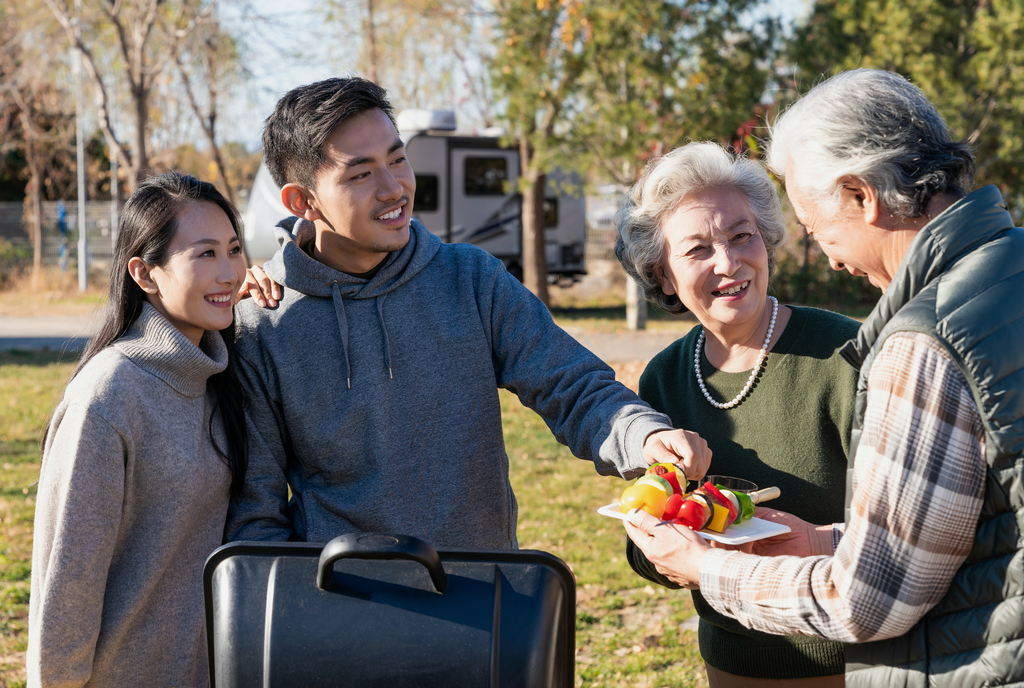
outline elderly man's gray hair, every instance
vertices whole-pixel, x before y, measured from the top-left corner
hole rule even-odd
[[[817,85],[780,116],[772,128],[767,163],[777,175],[784,176],[790,163],[796,178],[786,180],[823,206],[821,210],[830,215],[838,211],[841,180],[853,177],[871,185],[885,209],[903,219],[922,217],[933,197],[947,193],[959,198],[970,191],[974,180],[974,156],[967,142],[956,140],[947,124],[920,90],[896,73],[871,69],[859,69],[838,74]]]
[[[767,251],[769,275],[774,270],[775,254],[786,238],[786,229],[780,201],[775,185],[760,165],[746,158],[733,156],[719,145],[711,142],[694,142],[681,147],[648,164],[638,182],[633,186],[626,206],[616,217],[618,232],[615,253],[626,272],[642,287],[646,298],[669,313],[681,313],[687,310],[677,296],[664,294],[656,270],[665,260],[666,246],[661,224],[686,196],[715,188],[735,188],[745,195]]]

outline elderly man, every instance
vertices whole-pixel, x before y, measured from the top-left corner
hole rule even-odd
[[[847,680],[850,685],[933,686],[1020,685],[1024,678],[1024,548],[1020,526],[1024,517],[1024,231],[1014,227],[998,190],[990,185],[970,193],[975,165],[969,146],[952,138],[947,126],[921,92],[898,75],[874,70],[858,70],[837,75],[814,88],[782,116],[774,128],[769,163],[784,179],[798,219],[818,241],[835,269],[866,277],[886,292],[843,354],[860,370],[847,488],[845,525],[814,527],[779,511],[765,516],[791,524],[792,534],[753,545],[746,553],[710,548],[689,529],[662,524],[643,512],[631,515],[626,532],[666,576],[695,589],[716,609],[757,630],[780,634],[816,635],[847,642]]]

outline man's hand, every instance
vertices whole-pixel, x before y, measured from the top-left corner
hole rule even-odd
[[[679,585],[689,589],[699,589],[700,562],[705,552],[711,549],[705,540],[687,527],[669,522],[663,522],[642,510],[632,510],[627,519],[623,521],[628,536],[655,566],[660,573]]]
[[[706,474],[711,462],[712,453],[704,439],[694,432],[678,429],[655,432],[648,436],[643,447],[643,454],[649,464],[663,462],[679,464],[688,479],[697,481]]]
[[[758,507],[754,515],[760,519],[790,526],[790,532],[740,545],[737,549],[749,553],[764,556],[800,556],[833,555],[832,525],[816,526],[788,513],[768,508]]]
[[[252,295],[260,307],[276,307],[281,297],[281,287],[270,278],[266,274],[260,266],[253,266],[247,270],[245,282],[240,288],[236,299],[236,303]]]

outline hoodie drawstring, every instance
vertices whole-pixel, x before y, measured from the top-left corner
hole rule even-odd
[[[335,309],[341,339],[342,351],[346,369],[345,371],[348,389],[351,389],[351,368],[348,351],[348,333],[347,318],[344,304],[337,281],[332,283],[332,298]]]
[[[351,390],[351,365],[349,356],[347,315],[338,283],[335,280],[332,284],[332,300],[335,308],[341,342],[347,384],[347,388]],[[383,313],[383,305],[386,294],[382,294],[375,299],[379,319],[383,335],[385,364],[389,374],[389,378],[393,380],[393,375],[389,336]]]
[[[390,379],[393,379],[390,346],[389,338],[383,314],[383,306],[384,300],[387,294],[385,293],[376,298],[377,309],[384,340],[384,351],[385,361],[389,374]]]

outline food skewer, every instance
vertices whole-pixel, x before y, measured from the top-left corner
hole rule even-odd
[[[706,529],[721,533],[734,524],[746,521],[753,517],[756,505],[781,496],[779,487],[770,487],[752,491],[748,493],[716,486],[710,480],[687,494],[679,486],[688,484],[679,467],[674,464],[663,463],[651,465],[646,475],[624,491],[620,500],[620,511],[627,514],[633,508],[642,509],[660,519],[685,525],[695,530]]]

